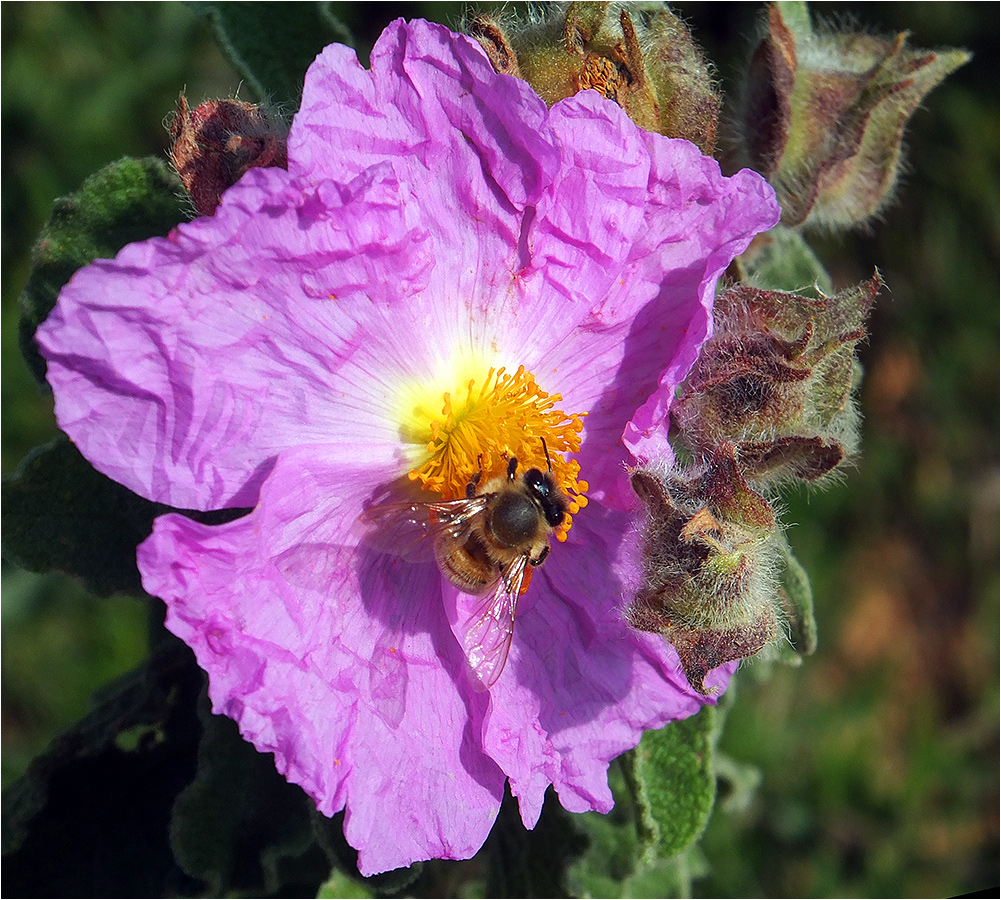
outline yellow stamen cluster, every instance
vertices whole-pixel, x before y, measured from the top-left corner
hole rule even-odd
[[[533,467],[545,471],[551,466],[553,476],[568,496],[570,514],[574,514],[587,504],[587,483],[579,479],[580,469],[577,462],[565,460],[563,454],[579,451],[583,413],[568,416],[554,406],[562,399],[560,394],[549,395],[537,385],[533,375],[522,366],[513,374],[506,374],[504,367],[490,370],[478,390],[475,379],[468,380],[464,398],[453,400],[451,392],[445,392],[441,419],[430,422],[429,458],[408,476],[447,500],[464,498],[467,484],[480,471],[480,484],[506,471],[508,458],[516,457],[520,472]],[[569,514],[555,536],[563,542],[572,522]]]

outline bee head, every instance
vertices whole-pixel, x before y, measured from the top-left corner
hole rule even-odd
[[[525,484],[531,495],[541,508],[546,521],[551,528],[556,528],[562,523],[567,509],[567,501],[551,473],[542,473],[539,469],[531,468],[523,476]]]

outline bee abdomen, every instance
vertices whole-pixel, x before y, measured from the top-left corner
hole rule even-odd
[[[464,592],[475,595],[482,594],[497,581],[497,573],[481,541],[475,535],[471,535],[466,542],[459,545],[442,542],[436,546],[436,559],[441,570],[451,583]]]

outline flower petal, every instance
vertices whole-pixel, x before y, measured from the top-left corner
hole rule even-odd
[[[616,508],[628,508],[633,499],[624,472],[631,452],[672,459],[662,418],[653,419],[659,403],[671,399],[675,387],[685,378],[709,332],[713,296],[719,276],[756,234],[776,223],[779,213],[771,187],[758,175],[745,170],[730,178],[723,177],[715,160],[702,156],[692,143],[642,132],[640,152],[650,161],[643,193],[642,219],[629,233],[628,256],[607,275],[595,275],[587,313],[562,334],[553,334],[553,321],[559,321],[560,305],[552,301],[553,293],[562,294],[562,287],[538,288],[535,296],[544,297],[550,311],[538,315],[549,338],[536,336],[543,357],[532,369],[546,390],[560,390],[567,408],[588,410],[579,458],[583,474],[594,487],[593,497]],[[596,96],[585,108],[615,117],[617,108]],[[646,413],[647,443],[640,443],[635,433]],[[544,280],[563,277],[559,267],[542,269]],[[554,107],[572,109],[581,94]],[[629,417],[638,409],[642,410],[630,426]],[[618,196],[628,196],[624,184]],[[622,211],[617,224],[628,218]],[[556,386],[548,386],[549,372]],[[578,261],[578,272],[587,269]]]
[[[480,749],[479,728],[488,698],[465,688],[464,661],[441,611],[440,574],[433,563],[411,564],[358,545],[356,520],[372,488],[367,446],[351,448],[307,447],[281,455],[263,488],[259,506],[251,515],[223,526],[207,527],[179,515],[162,516],[138,554],[145,589],[168,604],[167,627],[192,647],[201,666],[208,671],[213,711],[236,719],[244,736],[263,752],[273,752],[278,770],[309,793],[326,816],[346,807],[345,837],[359,852],[359,867],[365,875],[433,857],[467,858],[482,845],[496,816],[503,793],[504,775]]]
[[[274,455],[288,446],[327,440],[341,432],[329,373],[354,351],[357,327],[344,323],[344,304],[390,304],[410,296],[422,286],[428,263],[421,230],[406,222],[393,173],[384,165],[360,176],[349,188],[326,182],[302,183],[279,169],[255,169],[226,193],[217,215],[180,226],[169,237],[127,246],[113,261],[101,260],[75,274],[37,335],[56,398],[56,413],[60,426],[101,471],[145,497],[178,507],[203,509],[253,504]]]
[[[538,569],[520,607],[508,667],[491,691],[491,703],[484,726],[484,747],[509,777],[512,793],[518,797],[525,827],[533,827],[541,809],[545,790],[552,782],[564,807],[571,811],[608,811],[612,805],[606,770],[612,759],[637,745],[643,732],[695,713],[706,701],[688,686],[673,648],[660,638],[630,630],[621,612],[622,592],[637,576],[637,562],[622,537],[629,533],[629,517],[623,513],[589,509],[590,515],[579,519],[573,530],[578,540],[555,547],[543,567]],[[717,689],[724,689],[735,666],[715,670],[710,680]]]
[[[665,336],[660,351],[666,364],[658,386],[625,429],[622,440],[638,461],[673,459],[667,437],[667,416],[676,387],[685,379],[712,327],[712,305],[717,281],[730,262],[746,249],[753,237],[777,224],[781,212],[770,186],[756,173],[745,169],[726,179],[713,159],[701,156],[695,146],[683,141],[669,141],[646,134],[653,158],[656,177],[643,240],[634,248],[632,272],[627,284],[610,293],[602,318],[642,285],[654,287],[662,311],[682,327]],[[661,252],[648,252],[656,246]]]
[[[462,343],[486,349],[497,343],[496,326],[515,305],[505,306],[512,273],[519,270],[518,253],[526,218],[559,165],[559,154],[546,123],[547,107],[524,81],[496,75],[477,42],[427,22],[398,20],[387,27],[373,49],[370,72],[362,67],[350,49],[332,44],[317,59],[307,74],[302,103],[289,138],[290,170],[344,180],[387,158],[418,202],[431,235],[437,267],[428,288],[435,303],[448,303],[453,314],[439,321],[444,346]],[[481,315],[490,303],[491,315]]]
[[[531,205],[548,179],[545,171],[555,166],[558,156],[542,133],[547,108],[524,81],[497,76],[477,42],[429,22],[396,20],[387,27],[372,50],[370,71],[363,68],[350,48],[335,44],[325,49],[310,68],[304,85],[303,101],[290,134],[290,165],[301,172],[344,180],[374,164],[391,158],[416,178],[422,171],[448,165],[452,178],[440,180],[440,190],[460,191],[464,171],[482,180],[485,173],[492,177],[510,208]],[[347,158],[336,150],[354,151]],[[525,166],[525,160],[536,160],[534,167]]]
[[[592,91],[585,91],[553,106],[548,121],[561,154],[561,168],[538,204],[537,215],[528,236],[531,264],[544,276],[544,287],[555,295],[537,303],[550,313],[556,297],[564,297],[576,306],[575,322],[579,322],[596,300],[604,296],[621,269],[643,223],[651,164],[640,132],[617,105]]]
[[[145,588],[167,601],[169,628],[190,644],[209,675],[213,709],[237,719],[242,732],[329,815],[345,808],[345,832],[366,875],[431,857],[467,858],[479,848],[496,816],[507,776],[527,824],[534,825],[551,782],[567,810],[609,809],[608,762],[652,728],[695,711],[705,701],[688,687],[671,646],[627,627],[621,609],[640,575],[625,466],[630,454],[667,454],[665,419],[674,386],[685,376],[709,330],[715,279],[757,232],[778,218],[770,188],[752,172],[727,179],[690,144],[642,132],[614,105],[589,92],[547,108],[523,81],[496,74],[475,42],[428,23],[396,23],[382,34],[367,72],[347,47],[328,47],[311,68],[289,142],[289,171],[255,169],[225,194],[217,213],[89,267],[74,276],[38,337],[49,362],[60,423],[101,470],[154,500],[188,508],[258,504],[248,517],[211,528],[176,514],[162,517],[138,553]],[[488,366],[526,367],[567,412],[587,414],[580,460],[591,502],[521,596],[508,665],[489,692],[475,690],[460,630],[477,599],[458,594],[433,563],[384,552],[405,549],[365,511],[403,478],[444,395],[485,376]],[[732,666],[712,676],[724,685]]]

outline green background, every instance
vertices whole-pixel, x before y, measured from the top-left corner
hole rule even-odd
[[[863,455],[829,490],[788,496],[789,538],[814,580],[820,635],[819,653],[797,669],[745,666],[721,746],[729,758],[758,767],[762,781],[753,796],[723,796],[702,844],[708,872],[694,887],[703,896],[949,896],[998,884],[998,492],[998,34],[996,5],[967,3],[817,4],[816,12],[890,32],[909,28],[915,47],[960,46],[974,51],[974,60],[932,93],[907,130],[908,166],[897,201],[868,232],[814,240],[838,287],[858,282],[878,265],[888,286],[879,300],[862,358]],[[28,449],[55,436],[50,400],[36,388],[16,349],[17,298],[27,278],[31,246],[55,199],[77,188],[87,175],[122,155],[165,154],[168,139],[163,124],[183,87],[191,101],[234,94],[240,81],[220,55],[204,22],[182,4],[7,4],[2,5],[2,471],[9,475]],[[3,565],[3,782],[7,785],[57,732],[86,711],[91,691],[145,656],[145,607],[129,597],[95,598],[60,576],[32,576]],[[752,5],[680,3],[672,7],[687,19],[730,92],[760,11]],[[453,23],[462,6],[444,3],[331,4],[365,48],[391,18],[423,16]]]

